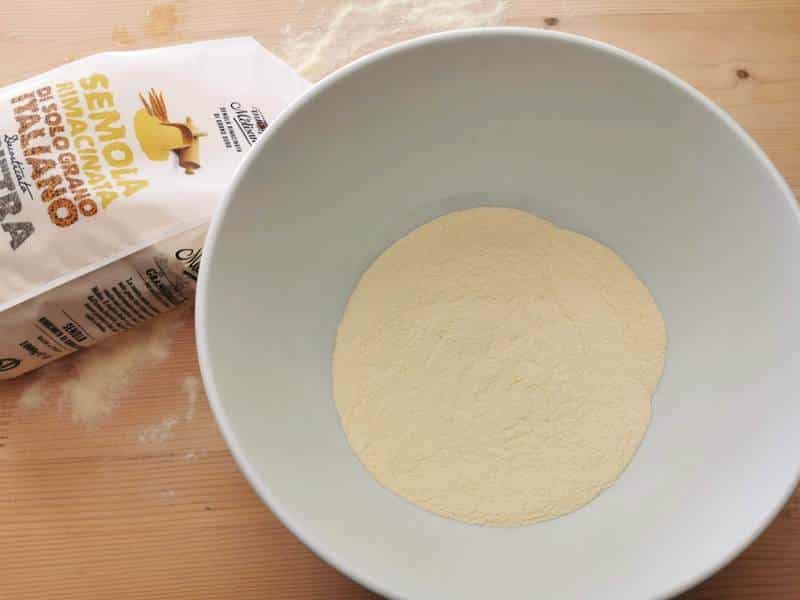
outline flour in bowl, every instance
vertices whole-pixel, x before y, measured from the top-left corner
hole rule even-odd
[[[512,526],[549,519],[578,509],[614,482],[632,458],[648,427],[651,399],[663,368],[666,340],[663,318],[647,288],[618,256],[606,246],[517,209],[479,208],[448,214],[420,227],[388,248],[364,273],[349,301],[338,330],[333,361],[334,393],[343,428],[356,456],[382,485],[433,513],[471,523]]]

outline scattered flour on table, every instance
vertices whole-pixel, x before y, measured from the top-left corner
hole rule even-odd
[[[182,460],[187,461],[194,461],[199,459],[208,455],[208,448],[202,448],[195,451],[191,451],[184,453],[181,457]]]
[[[33,410],[44,406],[48,401],[52,397],[59,391],[55,389],[55,382],[67,374],[70,370],[68,361],[64,360],[52,363],[39,369],[35,374],[30,376],[33,380],[31,384],[26,387],[19,398],[18,403],[20,407],[26,410]]]
[[[160,423],[145,428],[139,435],[139,443],[147,445],[162,444],[173,436],[172,430],[179,422],[178,417],[172,416],[166,418]]]
[[[500,24],[509,7],[510,0],[380,0],[371,2],[365,0],[342,4],[332,12],[323,14],[314,25],[299,29],[291,24],[283,28],[284,41],[282,53],[287,62],[305,76],[315,80],[361,55],[391,43],[419,35],[456,28],[489,26]]]
[[[183,381],[182,388],[187,395],[188,403],[184,418],[186,422],[193,420],[198,399],[203,390],[202,381],[198,376],[187,376]]]
[[[142,324],[135,329],[115,336],[96,346],[41,368],[32,376],[35,380],[23,391],[18,404],[29,411],[56,400],[60,407],[68,406],[74,422],[92,424],[112,413],[120,396],[133,381],[136,374],[167,360],[176,333],[185,323],[191,314],[190,310],[180,310]]]
[[[44,377],[40,377],[26,388],[21,395],[18,402],[20,407],[27,410],[33,410],[38,408],[46,402],[46,397],[47,393],[45,384],[46,382]]]
[[[153,445],[162,444],[173,437],[173,428],[181,422],[189,422],[193,420],[195,414],[197,401],[203,391],[202,382],[199,377],[193,375],[186,377],[183,381],[181,386],[187,397],[187,406],[183,415],[166,417],[159,423],[147,427],[139,434],[139,442],[144,445]],[[185,456],[185,460],[191,460],[197,457],[194,453],[188,453],[192,456]]]

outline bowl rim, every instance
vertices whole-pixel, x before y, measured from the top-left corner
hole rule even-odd
[[[207,329],[209,284],[207,283],[220,230],[229,206],[252,165],[269,139],[306,104],[349,74],[393,55],[449,40],[486,37],[508,36],[554,39],[581,46],[618,58],[644,69],[673,85],[699,102],[716,117],[720,119],[753,154],[762,167],[772,176],[800,226],[800,209],[791,188],[760,146],[727,112],[689,84],[660,66],[626,50],[584,36],[552,30],[524,27],[493,26],[480,28],[462,28],[424,35],[379,49],[338,68],[315,83],[286,107],[257,141],[236,169],[211,221],[204,246],[204,256],[199,270],[195,309],[196,341],[202,378],[211,409],[221,433],[239,469],[261,500],[302,543],[319,557],[356,582],[385,597],[396,598],[398,593],[342,557],[326,543],[316,538],[315,534],[295,521],[290,509],[278,500],[267,481],[263,479],[251,464],[229,420],[213,374]],[[800,480],[800,460],[790,484],[757,526],[744,533],[739,543],[719,553],[716,559],[695,569],[693,575],[674,582],[663,590],[658,590],[658,597],[672,597],[690,589],[726,566],[751,544],[771,523],[792,495]]]

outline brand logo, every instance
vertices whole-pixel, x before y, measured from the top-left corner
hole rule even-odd
[[[20,365],[21,361],[15,358],[0,358],[0,372],[10,371]]]
[[[202,256],[202,248],[195,249],[189,248],[184,248],[176,251],[175,257],[186,264],[183,274],[196,281]]]
[[[258,108],[254,107],[249,110],[245,109],[239,102],[233,102],[229,105],[234,112],[233,121],[241,132],[246,142],[252,146],[260,134],[267,128],[267,122],[263,114]]]

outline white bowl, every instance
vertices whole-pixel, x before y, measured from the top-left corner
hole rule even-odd
[[[765,527],[796,485],[800,460],[800,369],[798,359],[800,288],[800,225],[793,195],[765,155],[732,119],[683,82],[659,68],[621,50],[570,35],[522,29],[452,31],[404,43],[359,60],[319,83],[280,117],[245,160],[211,227],[202,267],[197,308],[199,349],[206,389],[223,433],[240,467],[260,496],[296,535],[330,563],[377,592],[402,598],[652,598],[678,593],[729,561]],[[331,391],[331,356],[337,324],[359,275],[382,250],[415,227],[450,210],[492,204],[520,207],[614,247],[648,285],[665,316],[669,340],[666,370],[655,397],[652,424],[634,460],[617,483],[580,511],[548,522],[519,528],[483,528],[445,519],[421,510],[378,485],[352,453],[340,427]]]

